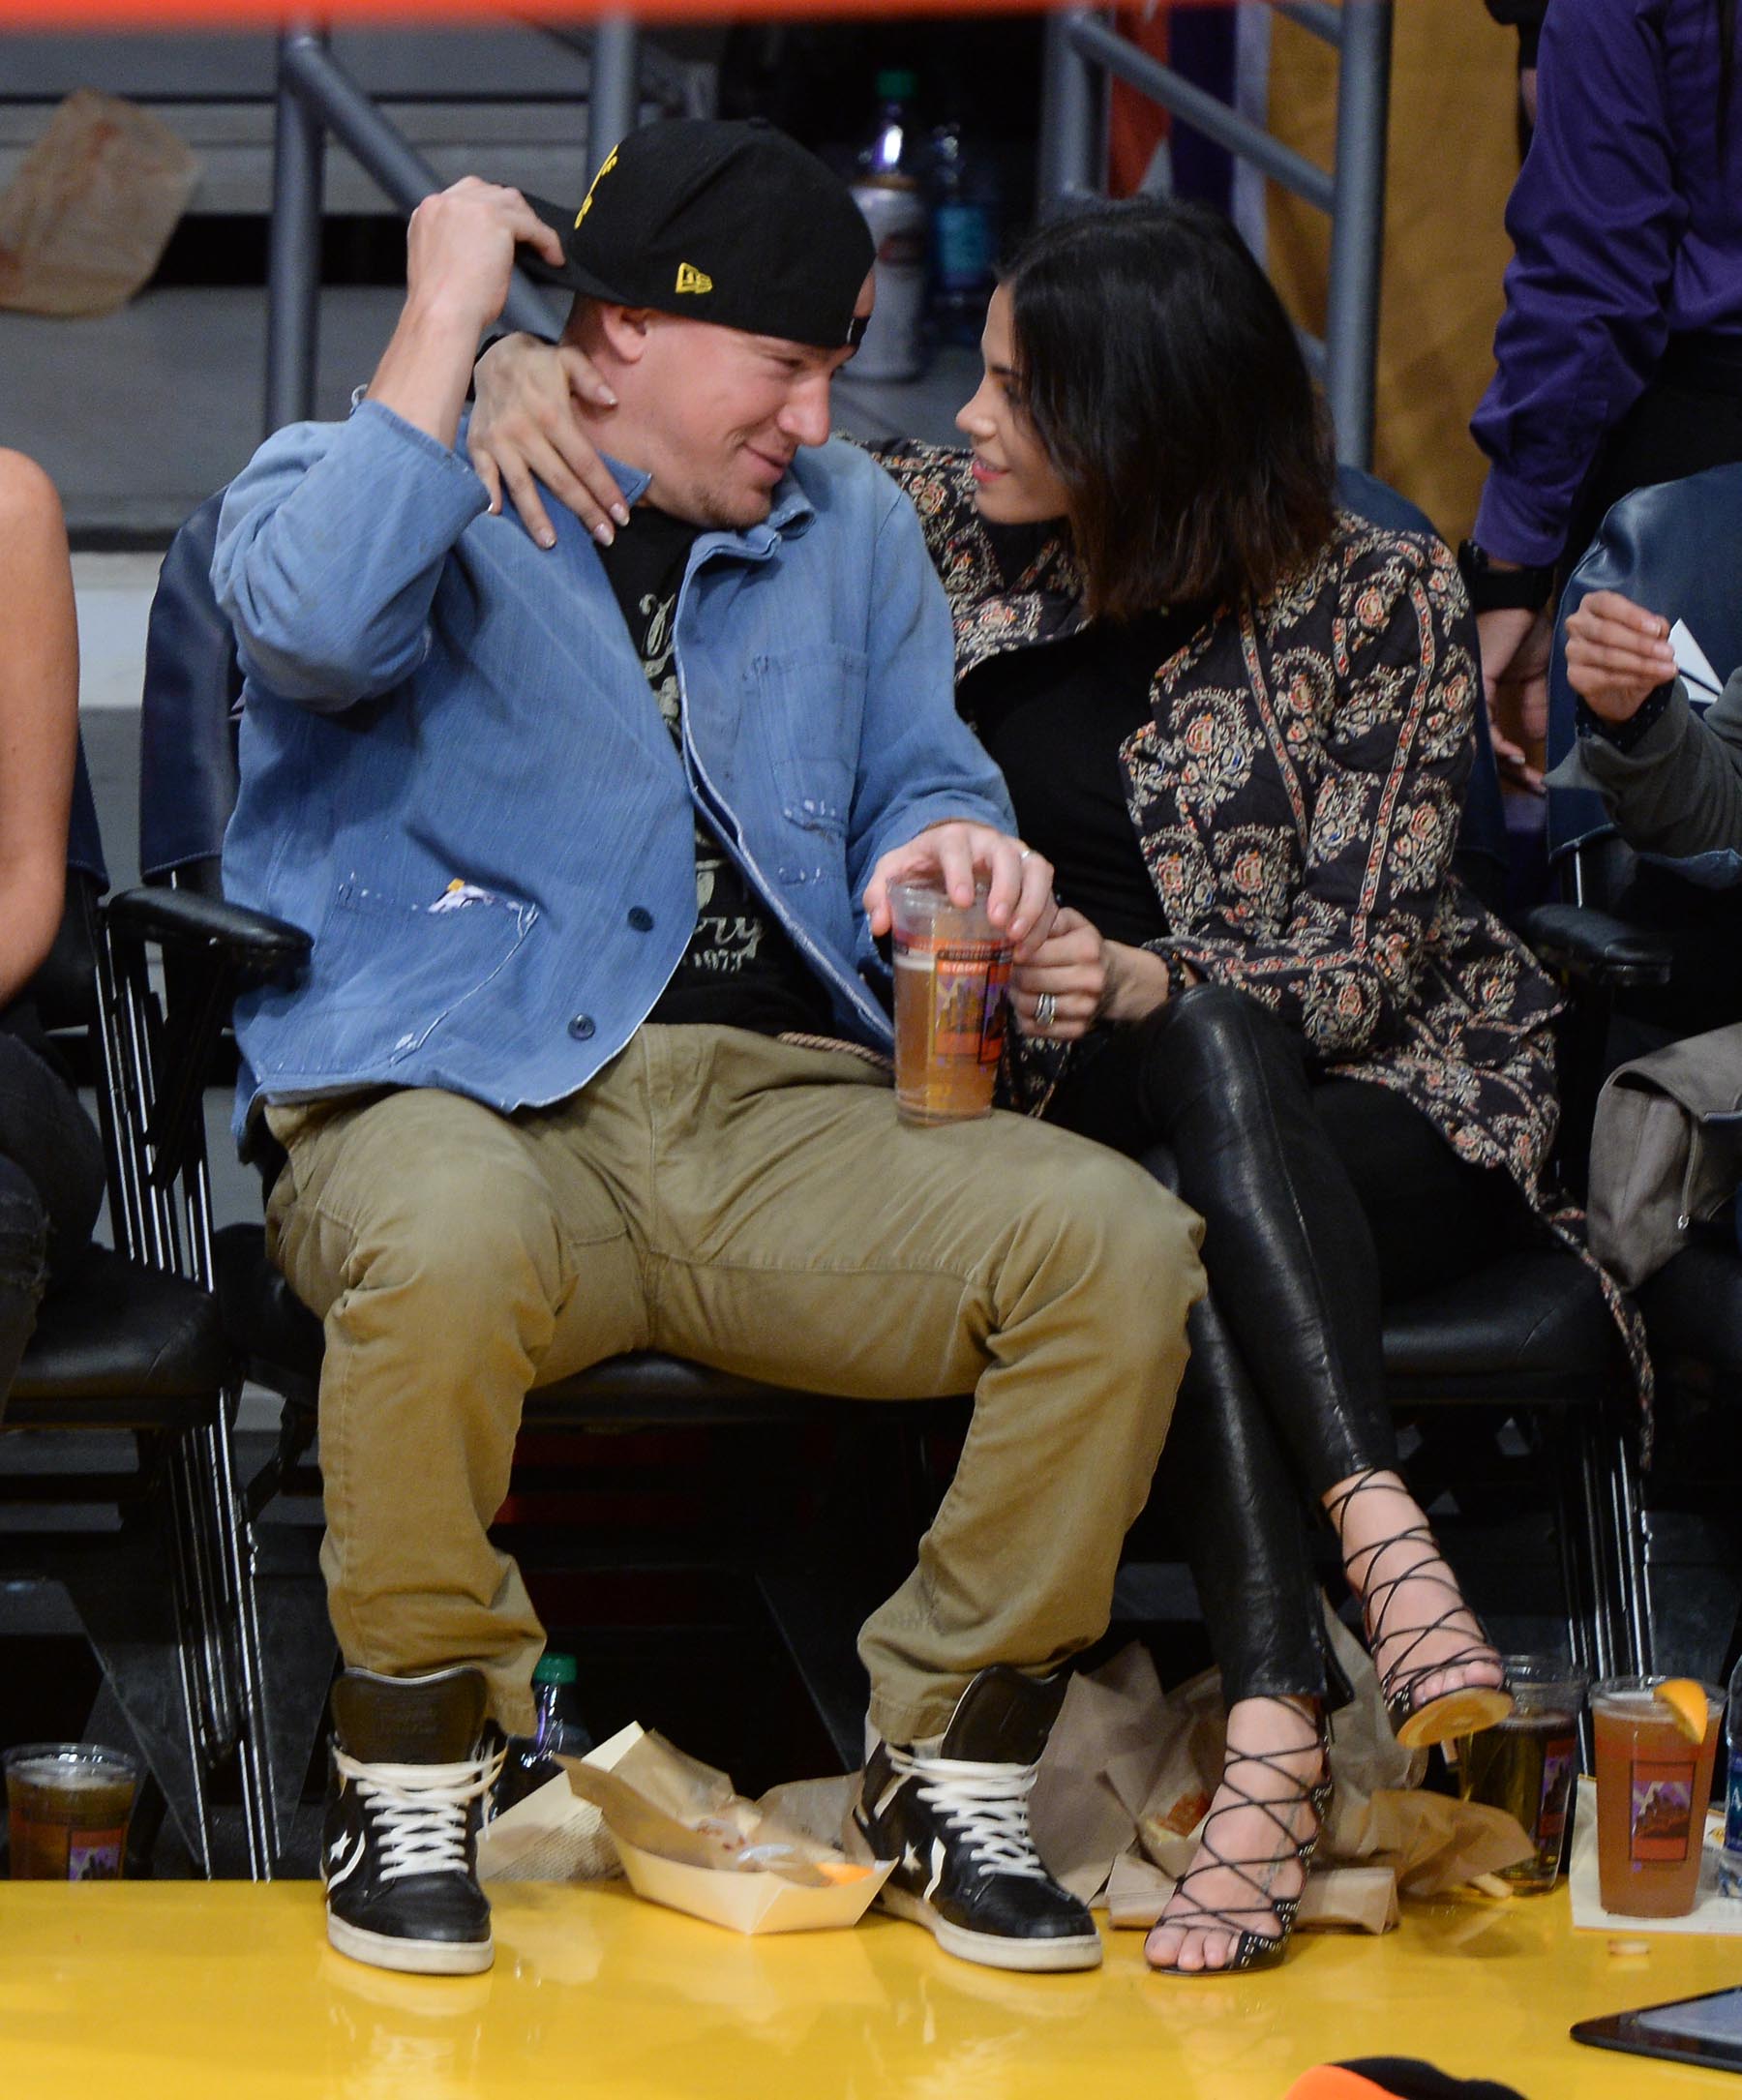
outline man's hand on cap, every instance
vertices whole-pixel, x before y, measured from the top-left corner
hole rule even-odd
[[[407,308],[421,315],[443,318],[480,332],[498,316],[507,296],[516,245],[525,242],[554,265],[563,259],[560,238],[535,215],[519,191],[466,176],[446,190],[424,199],[411,215],[407,236]]]
[[[519,192],[468,177],[420,203],[411,218],[407,237],[407,294],[400,318],[371,382],[368,397],[449,447],[454,443],[480,336],[505,302],[517,242],[526,241],[542,254],[560,254],[560,243],[528,207]]]

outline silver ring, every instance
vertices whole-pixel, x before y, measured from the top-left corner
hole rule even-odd
[[[1037,1029],[1044,1031],[1052,1027],[1056,1012],[1056,997],[1049,991],[1044,991],[1036,996],[1035,1016]]]
[[[1019,855],[1019,865],[1024,864],[1033,855],[1034,849],[1023,847]]]

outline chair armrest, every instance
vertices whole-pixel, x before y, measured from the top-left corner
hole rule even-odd
[[[1553,902],[1536,907],[1522,916],[1518,929],[1546,966],[1584,982],[1608,988],[1660,986],[1669,981],[1672,952],[1667,939],[1593,908]]]
[[[303,967],[312,951],[313,938],[303,929],[250,909],[185,889],[146,886],[126,891],[109,900],[105,909],[109,926],[119,934],[226,962],[245,975],[263,978],[286,975]]]
[[[313,947],[312,936],[294,925],[189,888],[142,886],[111,898],[104,913],[123,1002],[131,1004],[148,1036],[153,1035],[162,998],[163,1039],[152,1060],[159,1080],[145,1118],[143,1140],[149,1151],[148,1181],[153,1187],[168,1187],[178,1176],[203,1163],[203,1094],[214,1070],[238,990],[244,983],[290,980],[305,967]],[[151,983],[144,950],[148,945],[162,948],[165,968],[162,995]]]

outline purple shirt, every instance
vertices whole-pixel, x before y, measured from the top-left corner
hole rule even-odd
[[[1646,388],[1669,336],[1707,331],[1742,337],[1742,93],[1731,101],[1728,183],[1721,179],[1718,139],[1718,0],[1555,0],[1548,10],[1540,51],[1538,128],[1506,211],[1516,255],[1504,278],[1507,303],[1495,336],[1496,374],[1471,424],[1472,434],[1491,464],[1474,529],[1489,554],[1535,566],[1560,556],[1577,497],[1604,438]]]

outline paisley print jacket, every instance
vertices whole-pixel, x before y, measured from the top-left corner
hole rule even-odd
[[[1156,671],[1151,714],[1121,749],[1127,807],[1170,931],[1151,945],[1168,961],[1246,992],[1303,1035],[1319,1068],[1393,1088],[1417,1104],[1464,1159],[1510,1172],[1550,1229],[1582,1253],[1582,1219],[1562,1206],[1546,1173],[1558,1119],[1552,1027],[1559,996],[1525,948],[1457,880],[1451,868],[1482,690],[1473,619],[1452,555],[1435,537],[1384,530],[1344,512],[1318,561],[1263,601],[1221,610]],[[1066,543],[1052,538],[1009,578],[975,511],[966,452],[906,442],[877,452],[915,503],[954,616],[958,678],[999,652],[1057,640],[1082,626],[1081,583]],[[1042,1107],[1069,1053],[1027,1043],[1009,1078],[1014,1106]],[[1647,1394],[1650,1380],[1635,1321],[1605,1275],[1605,1285]]]

